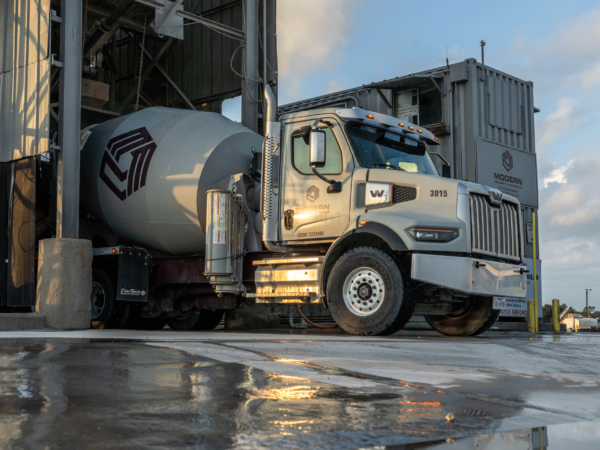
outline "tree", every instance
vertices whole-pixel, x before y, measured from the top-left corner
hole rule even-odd
[[[552,305],[550,304],[545,304],[547,305],[543,305],[542,309],[543,317],[546,318],[551,318],[552,316]],[[563,311],[569,306],[567,305],[563,303],[564,304],[559,304],[559,315]],[[573,309],[572,308],[571,313],[577,313],[577,311]],[[590,307],[590,310],[592,310],[592,307]]]

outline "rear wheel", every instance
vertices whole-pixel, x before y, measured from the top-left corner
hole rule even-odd
[[[129,308],[130,306],[128,302],[121,302],[116,300],[114,286],[109,276],[103,271],[99,269],[93,269],[92,275],[91,312],[91,327],[96,329],[113,328],[122,328],[129,315]]]
[[[224,310],[199,310],[193,309],[184,315],[174,318],[169,319],[167,323],[172,330],[185,330],[208,331],[215,329],[221,321],[224,314]]]
[[[199,320],[200,316],[200,312],[194,308],[192,308],[185,313],[177,317],[167,319],[168,326],[173,330],[182,331],[190,330],[194,330],[196,325]]]
[[[220,310],[202,310],[200,313],[199,319],[194,329],[200,331],[210,331],[215,329],[220,323],[226,310]]]
[[[415,308],[415,299],[411,294],[409,279],[403,275],[397,262],[391,255],[382,249],[371,247],[358,247],[347,252],[336,262],[330,274],[327,288],[329,309],[335,321],[344,330],[355,335],[388,335],[397,332],[408,322]]]
[[[470,296],[469,298],[461,303],[456,304],[450,314],[442,316],[430,315],[426,315],[425,319],[433,329],[444,335],[451,336],[473,336],[482,334],[488,330],[497,321],[499,314],[499,310],[493,310],[493,298],[489,297]]]

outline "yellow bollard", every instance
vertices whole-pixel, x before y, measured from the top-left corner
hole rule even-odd
[[[535,302],[533,301],[529,301],[527,302],[528,310],[528,331],[531,333],[537,333],[537,317],[535,313]]]
[[[555,334],[560,332],[559,314],[560,316],[559,307],[559,300],[557,299],[553,299],[552,302],[552,310],[553,326]]]

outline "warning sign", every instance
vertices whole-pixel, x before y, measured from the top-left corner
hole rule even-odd
[[[213,197],[213,205],[212,209],[213,213],[213,244],[227,244],[228,240],[227,219],[227,194],[215,194]]]

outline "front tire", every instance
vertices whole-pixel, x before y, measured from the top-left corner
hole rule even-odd
[[[426,315],[425,318],[428,323],[433,329],[446,336],[474,336],[482,334],[488,330],[497,321],[500,311],[498,310],[493,310],[493,298],[489,297],[470,296],[467,300],[455,306],[451,314],[443,316],[430,315]]]
[[[335,321],[343,330],[356,335],[389,335],[398,331],[408,322],[414,311],[416,300],[412,294],[408,276],[402,273],[396,260],[384,250],[372,247],[358,247],[347,252],[336,262],[329,277],[327,289],[328,306]]]
[[[220,323],[224,314],[224,310],[201,310],[199,311],[194,309],[188,314],[183,317],[170,318],[167,323],[172,330],[185,331],[189,331],[193,330],[198,331],[210,331],[216,328]]]

